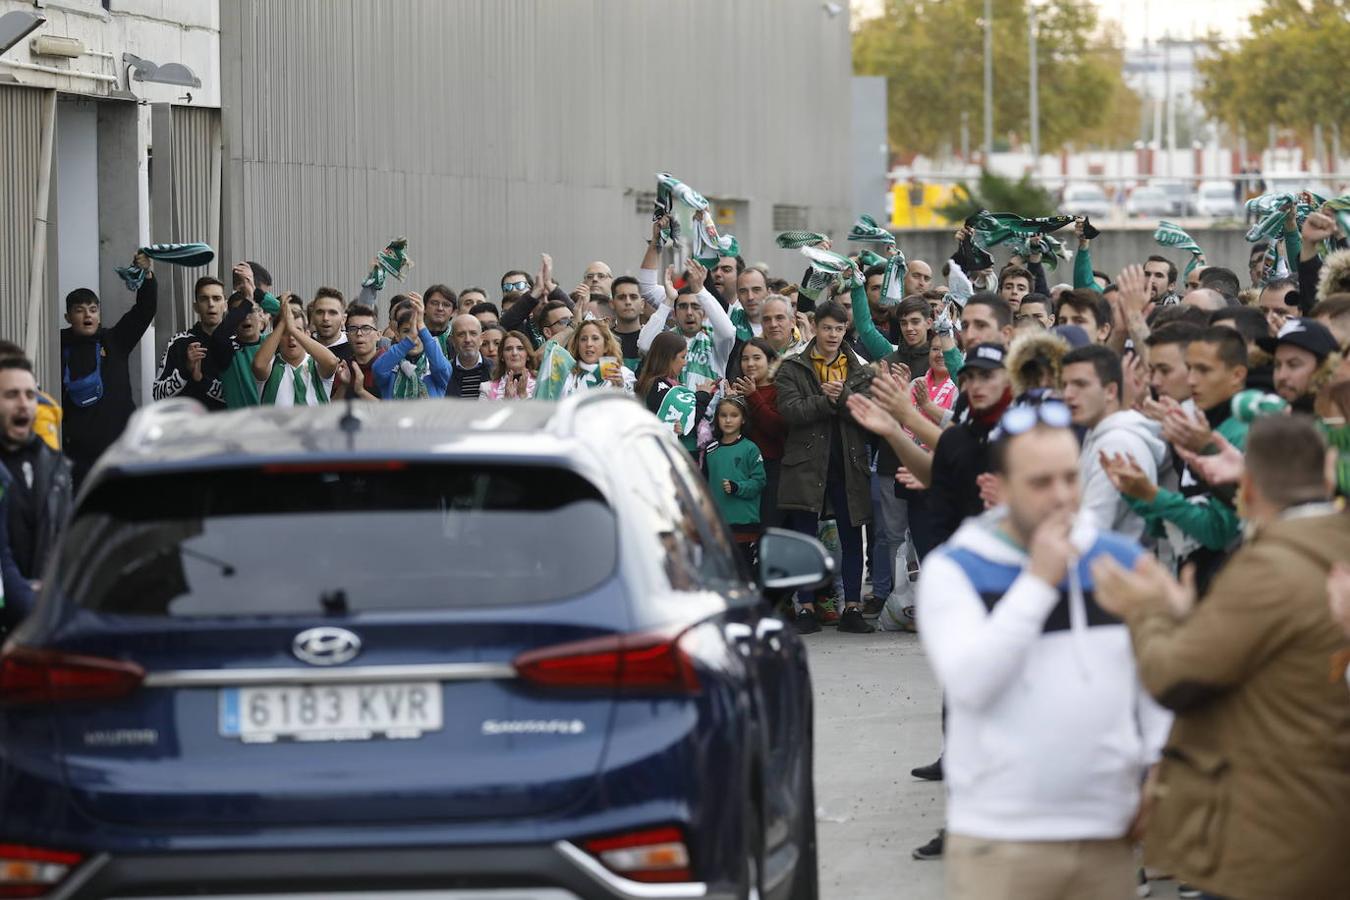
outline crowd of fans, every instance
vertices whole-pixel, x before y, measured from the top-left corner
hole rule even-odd
[[[860,252],[820,279],[829,241],[797,282],[727,251],[666,266],[672,221],[659,211],[633,277],[593,262],[570,293],[557,283],[551,259],[501,276],[498,293],[438,284],[381,301],[370,285],[352,302],[337,288],[274,292],[273,276],[256,261],[233,265],[230,285],[206,276],[194,285],[195,324],[166,343],[153,397],[192,397],[211,410],[447,397],[506,403],[605,388],[630,394],[670,426],[705,471],[711,491],[749,562],[764,528],[785,526],[825,538],[839,560],[837,584],[795,598],[797,631],[917,630],[946,695],[944,758],[914,774],[948,781],[950,832],[915,852],[921,859],[947,855],[949,894],[961,897],[1129,897],[1142,877],[1131,846],[1143,835],[1146,863],[1217,897],[1343,897],[1350,836],[1350,695],[1344,673],[1350,614],[1350,520],[1339,504],[1350,488],[1350,252],[1333,208],[1290,214],[1285,242],[1257,245],[1237,270],[1149,256],[1111,278],[1091,267],[1096,228],[1076,218],[1073,283],[1049,285],[1045,244],[1024,245],[999,268],[970,223],[957,232],[952,260],[898,262],[894,242]],[[60,399],[42,393],[19,347],[0,344],[0,544],[5,550],[4,621],[10,627],[26,612],[78,485],[134,411],[127,358],[154,318],[158,291],[150,258],[134,260],[145,275],[130,311],[105,327],[98,296],[83,288],[67,296]]]

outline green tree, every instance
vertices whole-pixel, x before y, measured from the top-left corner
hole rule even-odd
[[[1350,0],[1267,0],[1263,8],[1249,18],[1251,34],[1227,48],[1213,41],[1212,54],[1196,63],[1201,80],[1197,95],[1210,116],[1236,130],[1243,130],[1254,149],[1265,146],[1269,124],[1294,131],[1306,140],[1318,123],[1329,129],[1342,128],[1350,118],[1350,53]]]
[[[854,72],[887,77],[890,139],[894,150],[933,154],[957,143],[962,113],[967,113],[972,145],[982,142],[983,66],[983,0],[886,0],[883,14],[860,24],[854,35]],[[1048,152],[1074,142],[1125,143],[1138,135],[1140,99],[1120,81],[1123,59],[1118,36],[1100,28],[1096,8],[1090,0],[1045,0],[1037,5],[1041,147]],[[996,138],[1015,133],[1026,139],[1029,129],[1029,56],[1026,0],[994,0],[993,9],[994,130]]]
[[[1031,182],[1027,175],[1015,181],[983,169],[974,188],[963,182],[958,184],[952,202],[936,210],[945,218],[953,222],[961,222],[982,208],[994,212],[1010,212],[1025,217],[1049,216],[1057,213],[1057,207],[1049,193]]]

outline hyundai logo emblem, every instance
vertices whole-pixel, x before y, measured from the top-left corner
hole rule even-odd
[[[355,658],[361,651],[361,640],[357,635],[345,629],[334,627],[316,627],[301,632],[293,640],[292,651],[298,659],[311,665],[324,666],[343,664]]]

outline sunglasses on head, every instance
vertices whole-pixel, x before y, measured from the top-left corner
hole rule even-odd
[[[1027,403],[1016,405],[1005,412],[993,437],[995,440],[1019,435],[1027,432],[1039,425],[1043,425],[1054,428],[1069,428],[1073,422],[1068,406],[1058,399],[1046,399],[1040,402]]]

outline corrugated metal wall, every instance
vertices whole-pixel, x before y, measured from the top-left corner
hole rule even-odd
[[[27,325],[30,271],[39,178],[43,90],[0,85],[0,133],[3,137],[3,159],[0,163],[0,207],[6,218],[6,226],[0,229],[0,337],[23,345]],[[61,318],[50,302],[42,307],[43,320],[38,331],[41,341],[34,361],[43,387],[52,391],[56,368],[53,357],[54,333]],[[47,278],[45,266],[42,277]]]
[[[635,269],[644,247],[635,194],[654,190],[654,172],[669,169],[711,198],[746,201],[734,227],[747,256],[800,275],[800,259],[772,245],[771,210],[776,203],[806,207],[812,227],[842,233],[856,211],[850,209],[850,46],[847,16],[832,19],[812,0],[386,0],[221,0],[221,67],[226,153],[227,253],[265,262],[283,287],[307,291],[324,282],[352,290],[385,240],[406,233],[415,260],[414,287],[437,281],[490,287],[509,266],[535,267],[540,250],[553,253],[560,281],[571,286],[589,260],[602,257],[618,271]]]
[[[171,108],[173,241],[203,242],[219,250],[221,229],[220,195],[222,153],[220,131],[220,111],[215,109],[176,106]],[[160,269],[170,271],[175,281],[175,295],[179,305],[176,327],[183,330],[196,319],[192,311],[192,287],[198,277],[208,275],[219,277],[220,271],[230,268],[218,257],[208,266],[193,268],[167,266]]]

